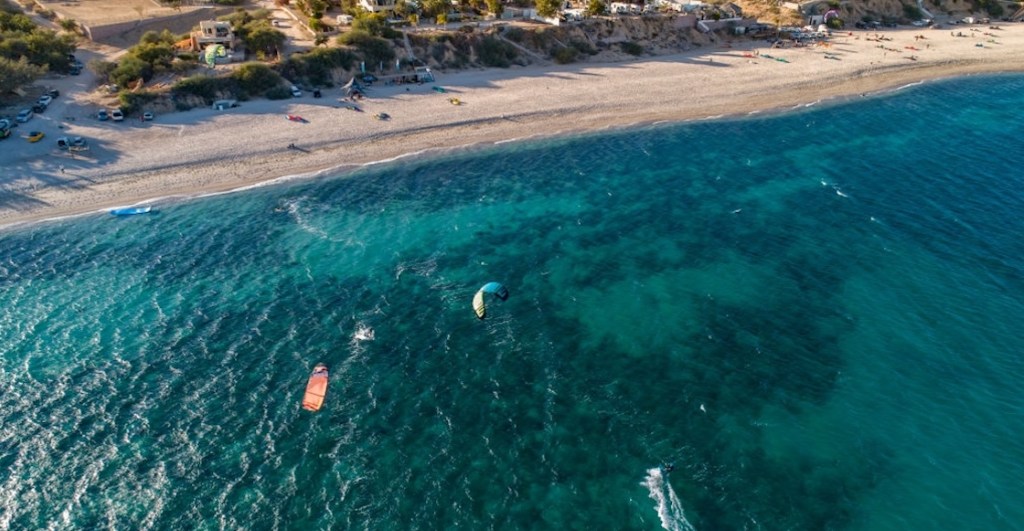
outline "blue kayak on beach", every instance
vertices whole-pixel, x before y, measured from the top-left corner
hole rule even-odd
[[[148,206],[142,207],[136,207],[122,208],[111,210],[110,213],[115,216],[126,216],[149,213],[152,207]]]

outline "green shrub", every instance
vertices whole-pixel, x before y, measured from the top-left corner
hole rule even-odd
[[[367,64],[376,65],[380,63],[389,63],[395,58],[395,53],[389,41],[380,37],[376,37],[362,30],[352,30],[341,34],[338,38],[338,43],[356,48]]]
[[[588,0],[586,9],[585,14],[589,16],[597,16],[602,14],[606,12],[607,8],[605,3],[601,0]]]
[[[1002,5],[996,0],[972,0],[971,4],[975,11],[984,11],[993,17],[999,17],[1003,15],[1005,11]]]
[[[59,25],[64,31],[71,32],[76,32],[78,29],[78,22],[70,18],[60,19]]]
[[[588,42],[575,39],[569,41],[569,45],[576,49],[580,54],[596,55],[599,51]]]
[[[290,89],[291,88],[281,85],[267,90],[264,94],[267,99],[274,100],[282,100],[291,98],[292,96]]]
[[[642,55],[644,52],[643,46],[635,42],[628,41],[620,43],[620,47],[623,52],[631,55],[638,56]]]
[[[905,17],[911,20],[918,20],[923,18],[922,12],[916,5],[908,4],[903,4],[902,7],[903,13]]]
[[[401,32],[395,30],[388,26],[386,16],[382,13],[372,13],[363,11],[355,16],[352,23],[351,29],[364,31],[375,36],[391,39],[396,38],[401,36]]]
[[[260,63],[250,62],[242,65],[229,76],[236,80],[239,88],[243,94],[250,96],[257,96],[266,94],[271,90],[284,84],[283,78],[275,71],[267,65]]]
[[[97,77],[100,83],[106,83],[110,82],[110,75],[117,67],[116,63],[104,61],[98,59],[94,59],[89,62],[87,66]]]
[[[134,57],[147,64],[153,69],[159,69],[159,67],[169,67],[175,56],[174,50],[172,44],[162,43],[143,43],[130,48],[126,56]]]
[[[503,35],[505,38],[517,43],[522,44],[524,39],[525,32],[522,28],[516,27],[509,27],[504,31]]]
[[[337,70],[350,70],[358,59],[351,50],[340,48],[316,48],[307,53],[293,55],[282,64],[279,69],[281,75],[288,79],[297,80],[305,80],[315,86],[329,86],[332,82],[332,73]]]
[[[145,32],[139,39],[139,44],[164,44],[173,45],[181,39],[177,36],[165,28],[162,32],[150,31]]]
[[[186,74],[198,66],[198,61],[193,54],[189,57],[180,57],[171,64],[170,71],[177,75],[184,75]]]
[[[511,65],[513,60],[517,58],[518,52],[515,47],[493,35],[487,35],[480,41],[478,49],[478,55],[481,63],[489,67],[500,67],[504,68]]]
[[[276,52],[282,47],[286,40],[285,34],[271,27],[264,22],[250,24],[246,26],[248,30],[242,39],[247,48],[255,52],[263,52],[268,54]]]
[[[567,64],[575,62],[580,52],[575,47],[569,46],[558,48],[552,55],[556,63],[561,64]]]
[[[121,109],[127,115],[139,112],[144,108],[146,104],[156,101],[160,96],[149,91],[131,92],[124,91],[120,93],[118,97]]]
[[[122,88],[126,88],[132,83],[140,79],[147,80],[152,78],[153,72],[152,65],[132,55],[124,55],[109,76],[110,82]]]
[[[216,100],[229,98],[246,99],[237,85],[237,81],[232,78],[226,77],[219,78],[199,75],[186,78],[179,81],[172,86],[171,93],[172,97],[176,102],[189,100],[193,98],[199,98],[207,105]]]

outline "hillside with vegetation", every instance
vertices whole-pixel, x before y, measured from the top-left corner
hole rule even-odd
[[[594,16],[560,26],[527,22],[484,24],[473,22],[503,8],[501,2],[460,2],[452,14],[444,1],[399,2],[400,14],[412,24],[425,16],[471,20],[446,30],[402,32],[382,15],[365,12],[348,0],[339,6],[319,0],[299,0],[293,7],[309,15],[308,26],[318,30],[313,50],[289,55],[282,54],[287,37],[272,24],[270,10],[241,8],[219,19],[229,21],[246,54],[244,63],[209,68],[199,54],[179,47],[186,34],[147,31],[117,62],[95,61],[89,65],[100,83],[117,88],[121,107],[130,113],[142,108],[187,109],[221,99],[290,98],[289,83],[297,83],[308,88],[339,86],[368,69],[384,65],[389,75],[424,66],[440,71],[476,68],[505,68],[520,65],[626,60],[694,49],[727,39],[743,38],[726,29],[709,35],[679,22],[679,15],[668,11],[652,16]],[[0,97],[51,72],[67,73],[77,37],[70,29],[61,33],[41,28],[7,0],[0,0]],[[911,0],[822,1],[802,14],[766,0],[736,0],[745,15],[770,25],[801,25],[806,15],[836,9],[842,25],[866,20],[907,24],[924,16]],[[955,18],[971,14],[996,17],[1008,11],[996,0],[932,0],[923,4],[931,13]],[[354,14],[351,26],[336,29],[321,22],[331,6]],[[724,1],[704,7],[698,15],[716,19],[724,15]],[[587,12],[602,12],[606,5],[599,0],[590,0],[586,5]],[[524,4],[554,9],[546,0],[520,1]]]

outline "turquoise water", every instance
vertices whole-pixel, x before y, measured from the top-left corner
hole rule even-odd
[[[117,218],[100,214],[0,232],[0,529],[878,529],[1019,529],[1024,527],[1024,407],[1021,400],[1024,255],[1020,155],[1024,150],[1024,76],[996,76],[930,83],[881,96],[769,116],[662,126],[512,144],[372,167],[341,177],[296,182],[192,201],[161,204],[148,216]],[[331,366],[331,381],[324,408],[314,415],[299,408],[307,376],[318,361]],[[475,291],[490,279],[505,283],[512,295],[478,322],[469,303]]]

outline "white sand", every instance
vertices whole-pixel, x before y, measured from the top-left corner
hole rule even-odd
[[[859,31],[834,37],[831,46],[770,50],[762,43],[743,42],[628,62],[486,70],[437,75],[437,85],[447,88],[447,95],[431,91],[431,85],[372,87],[360,113],[339,107],[339,89],[324,91],[324,98],[244,102],[240,108],[223,111],[200,109],[158,116],[155,122],[99,122],[86,116],[87,107],[63,130],[56,128],[62,116],[50,111],[16,130],[16,137],[36,128],[48,134],[38,145],[13,136],[0,145],[0,227],[176,196],[188,196],[238,188],[289,175],[308,174],[346,164],[360,164],[427,150],[660,121],[676,121],[785,108],[840,96],[865,94],[930,79],[978,73],[1024,71],[1024,24],[1001,24],[1001,28],[954,26],[967,37],[951,37],[950,28],[891,30],[883,33]],[[66,134],[87,137],[93,146],[83,159],[55,149],[55,138]],[[751,55],[756,51],[787,59],[788,63]],[[302,115],[309,123],[288,122],[286,114]],[[390,114],[391,121],[377,121],[372,116],[380,111]],[[893,39],[885,41],[868,40],[877,34]],[[461,99],[462,105],[449,104],[449,96]],[[287,149],[292,142],[302,150]]]

